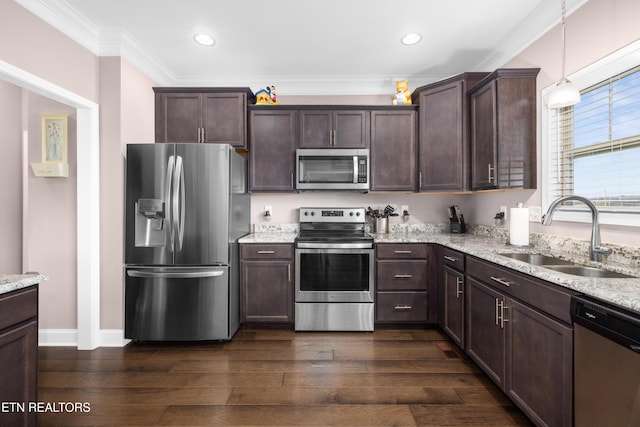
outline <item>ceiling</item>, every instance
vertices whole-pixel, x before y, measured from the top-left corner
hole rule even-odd
[[[561,0],[344,0],[15,0],[99,56],[120,56],[147,74],[160,86],[249,86],[255,91],[267,85],[275,85],[279,95],[358,94],[374,95],[394,92],[395,80],[408,78],[410,89],[466,71],[489,71],[501,66],[560,21]],[[207,47],[195,44],[193,37],[198,32],[209,33],[216,41],[216,45]],[[401,36],[411,32],[421,33],[422,41],[416,45],[406,46],[400,43]],[[568,14],[589,0],[567,0]]]

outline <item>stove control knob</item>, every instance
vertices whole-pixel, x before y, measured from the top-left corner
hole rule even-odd
[[[313,210],[311,213],[311,216],[315,216],[315,212]]]
[[[356,216],[359,217],[360,216],[360,212],[356,212]]]
[[[309,214],[309,212],[305,211],[304,214],[304,216],[308,216]]]
[[[350,212],[349,215],[353,217],[354,216],[354,212]]]

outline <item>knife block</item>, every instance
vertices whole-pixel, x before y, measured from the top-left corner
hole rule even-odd
[[[450,219],[450,233],[460,234],[462,233],[466,233],[466,225],[462,216],[460,216],[459,221],[455,219]]]

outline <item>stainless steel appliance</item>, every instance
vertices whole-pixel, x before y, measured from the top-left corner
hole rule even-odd
[[[640,425],[640,314],[590,297],[577,296],[572,299],[572,317],[574,321],[574,401],[575,425],[600,427],[635,426]]]
[[[299,331],[310,330],[353,331],[372,331],[374,327],[374,258],[373,239],[365,230],[365,208],[300,208],[300,231],[295,244],[295,329]]]
[[[125,233],[125,338],[137,340],[182,341],[230,339],[239,327],[239,260],[237,239],[250,231],[250,206],[246,186],[246,160],[237,154],[230,145],[214,144],[133,144],[127,146],[126,172]]]
[[[369,149],[297,149],[296,154],[296,189],[301,190],[353,190],[365,192],[369,190]]]

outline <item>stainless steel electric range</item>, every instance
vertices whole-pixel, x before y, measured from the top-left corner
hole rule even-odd
[[[295,243],[295,329],[299,331],[374,331],[374,253],[373,238],[365,230],[365,208],[300,208],[300,232]]]

